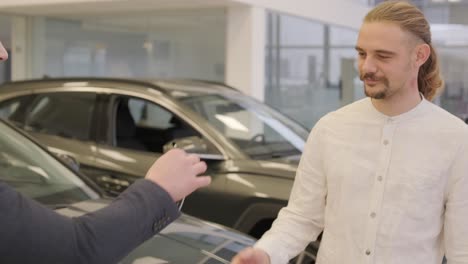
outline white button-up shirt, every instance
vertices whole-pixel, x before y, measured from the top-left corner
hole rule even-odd
[[[282,209],[272,227],[255,246],[264,249],[270,256],[272,264],[285,263],[300,252],[311,241],[315,240],[322,230],[324,231],[316,264],[374,263],[379,264],[440,264],[445,253],[449,264],[468,263],[468,126],[459,119],[426,100],[422,100],[414,109],[395,117],[385,116],[374,108],[369,97],[324,116],[316,125],[310,135],[298,169],[288,206]]]

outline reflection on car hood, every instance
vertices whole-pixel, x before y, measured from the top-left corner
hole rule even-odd
[[[283,178],[294,179],[297,168],[298,160],[300,159],[296,159],[276,158],[278,159],[264,160],[228,160],[225,168],[227,172],[244,173],[264,175],[275,177],[279,177]]]
[[[184,214],[164,229],[157,235],[147,241],[130,253],[121,263],[143,264],[150,263],[229,263],[229,260],[239,251],[243,248],[254,244],[255,240],[235,230],[216,224],[208,222]],[[58,213],[70,217],[74,217],[98,210],[110,204],[111,200],[107,199],[97,199],[76,203],[64,208],[57,210]]]

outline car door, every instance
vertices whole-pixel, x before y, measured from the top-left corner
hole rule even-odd
[[[72,92],[56,91],[26,95],[13,98],[3,102],[0,105],[0,112],[2,117],[11,121],[19,127],[24,129],[34,137],[42,144],[46,146],[54,153],[68,156],[80,163],[80,168],[85,174],[87,169],[94,166],[95,162],[94,156],[96,148],[95,137],[93,132],[95,124],[95,110],[97,99],[97,94],[90,92]]]
[[[96,162],[100,168],[106,168],[111,180],[123,180],[131,182],[146,175],[147,171],[158,157],[162,155],[164,145],[172,140],[192,136],[204,137],[200,133],[167,107],[160,104],[155,100],[149,100],[144,98],[122,94],[112,94],[107,101],[108,105],[103,113],[107,116],[111,116],[108,121],[107,132],[99,133],[106,136],[106,140],[99,140],[96,158]],[[209,191],[210,195],[214,192],[223,192],[225,187],[225,178],[215,177],[217,168],[220,162],[206,161],[210,164],[208,173],[214,177]],[[205,199],[206,192],[202,191],[195,195],[200,197],[194,200]],[[219,153],[214,146],[209,146],[210,153]],[[186,205],[192,203],[192,199],[186,201]]]

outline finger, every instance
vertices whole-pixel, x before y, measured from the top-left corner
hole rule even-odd
[[[197,175],[203,173],[207,170],[207,164],[204,162],[199,162],[197,163],[192,166],[193,170],[196,174]]]
[[[237,261],[232,263],[242,263],[240,264],[247,263],[252,263],[252,259],[251,258],[253,254],[253,249],[250,247],[248,247],[238,253],[234,260]]]
[[[182,149],[176,148],[172,148],[174,149],[171,149],[166,153],[164,155],[170,154],[168,155],[174,155],[176,157],[184,157],[188,154]]]
[[[194,185],[195,189],[208,186],[211,182],[211,177],[209,176],[198,176],[200,177],[196,177]]]
[[[195,164],[199,162],[200,162],[200,157],[197,155],[193,154],[189,154],[188,156],[187,154],[187,159],[190,160],[191,164]]]
[[[241,259],[240,261],[239,255],[237,255],[231,260],[231,264],[242,264]]]
[[[175,148],[171,149],[162,156],[162,157],[166,157],[168,159],[177,160],[181,161],[183,159],[187,156],[187,153],[182,149]]]
[[[239,264],[240,263],[238,258],[237,255],[232,258],[230,263],[233,264]]]

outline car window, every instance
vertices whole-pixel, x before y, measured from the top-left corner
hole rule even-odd
[[[297,124],[263,105],[243,95],[236,95],[227,96],[212,94],[208,95],[203,95],[189,96],[179,99],[205,119],[215,128],[221,133],[231,140],[241,149],[252,158],[278,157],[294,155],[298,155],[302,153],[307,136],[307,132]]]
[[[95,93],[51,93],[38,96],[33,102],[26,117],[25,129],[31,131],[54,135],[81,140],[90,140],[90,130],[96,97]]]
[[[126,148],[136,150],[162,153],[164,144],[174,139],[192,136],[199,136],[199,133],[188,125],[178,117],[166,109],[152,102],[138,98],[128,97],[121,97],[117,102],[115,113],[115,142],[118,147]]]
[[[138,126],[142,126],[149,127],[157,129],[167,129],[173,127],[172,120],[173,116],[170,112],[159,106],[150,102],[134,98],[130,98],[128,101],[129,108],[132,116],[135,122]]]
[[[30,105],[35,96],[36,95],[25,95],[27,96],[22,96],[11,99],[5,101],[0,104],[0,118],[13,122],[14,124],[22,127],[24,125],[24,121],[28,106]]]

